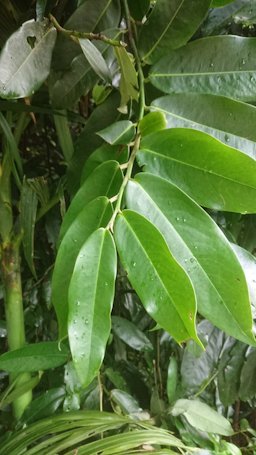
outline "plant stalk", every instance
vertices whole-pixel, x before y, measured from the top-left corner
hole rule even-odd
[[[7,334],[9,350],[15,350],[21,348],[25,343],[25,336],[24,319],[22,295],[19,247],[19,241],[6,243],[2,249],[1,265],[2,283],[3,281],[4,291],[5,309],[7,328]],[[13,412],[16,419],[19,419],[32,398],[32,392],[28,391],[13,402]],[[31,379],[29,373],[24,373],[18,376],[14,374],[9,376],[11,384],[15,379],[15,387],[20,386]]]

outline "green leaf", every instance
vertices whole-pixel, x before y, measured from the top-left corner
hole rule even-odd
[[[44,17],[44,15],[47,3],[47,0],[37,0],[36,3],[36,15],[37,21],[43,21]]]
[[[85,387],[90,384],[93,379],[97,374],[104,357],[106,344],[110,333],[111,323],[110,315],[114,297],[115,281],[117,269],[117,263],[115,246],[111,234],[107,230],[100,228],[93,233],[85,243],[81,249],[77,258],[70,284],[69,291],[69,305],[68,330],[70,346],[75,368],[82,385]]]
[[[85,57],[88,61],[90,65],[97,75],[104,81],[111,83],[111,76],[110,71],[105,60],[104,59],[101,53],[97,48],[90,40],[86,39],[81,39],[80,37],[79,42],[82,50]]]
[[[256,350],[251,348],[248,355],[247,356],[246,361],[243,367],[241,372],[240,383],[239,395],[241,400],[246,401],[254,397],[255,397],[256,391],[256,384],[255,380],[256,374]]]
[[[74,147],[67,115],[67,111],[63,110],[59,113],[62,115],[54,115],[54,121],[57,134],[59,143],[65,159],[67,163],[69,163],[73,155],[74,151]]]
[[[129,394],[121,390],[116,389],[112,389],[111,392],[111,398],[121,409],[125,414],[137,414],[141,412],[142,410],[138,403],[136,399]]]
[[[154,133],[142,139],[141,148],[137,155],[139,165],[144,167],[144,170],[158,175],[171,181],[192,197],[200,205],[217,210],[223,210],[242,213],[254,213],[256,209],[256,161],[239,151],[223,144],[205,133],[195,130],[174,128]]]
[[[229,243],[220,229],[208,214],[176,186],[159,177],[148,174],[138,174],[135,181],[129,181],[126,196],[127,206],[148,218],[159,230],[165,239],[172,254],[189,276],[195,290],[198,308],[200,313],[218,327],[235,337],[245,342],[254,344],[255,340],[252,334],[252,318],[247,286],[244,274],[240,264]]]
[[[112,145],[120,145],[127,144],[131,142],[135,134],[135,127],[133,123],[131,121],[127,120],[123,120],[114,123],[102,130],[97,132],[97,136],[98,135],[104,140],[108,143]]]
[[[56,36],[56,30],[49,25],[48,21],[38,22],[32,20],[23,23],[22,27],[11,36],[6,43],[2,51],[0,58],[0,96],[3,98],[15,99],[30,96],[37,90],[48,76],[50,69],[51,58]]]
[[[106,30],[115,28],[119,26],[120,18],[120,2],[109,0],[86,0],[77,8],[64,25],[66,29],[79,31],[80,32],[84,32],[105,33]],[[75,43],[60,34],[59,33],[53,56],[53,66],[55,70],[65,70],[70,67],[70,62],[81,52],[81,48]]]
[[[224,406],[229,406],[235,403],[239,396],[240,376],[243,365],[244,365],[245,355],[247,349],[247,345],[238,342],[230,338],[226,343],[223,351],[221,357],[218,367],[218,391],[220,400]]]
[[[74,219],[63,238],[59,248],[55,263],[52,280],[52,302],[56,312],[58,320],[59,334],[60,339],[64,337],[67,333],[68,305],[68,290],[76,259],[82,246],[87,239],[94,231],[100,227],[105,227],[112,215],[112,205],[106,197],[100,197],[88,203]]]
[[[150,0],[137,0],[135,3],[134,0],[128,0],[129,10],[132,17],[136,20],[142,20],[142,19],[146,13],[150,6]]]
[[[95,108],[86,123],[85,126],[75,142],[75,152],[70,163],[68,173],[68,187],[72,194],[78,189],[82,170],[86,160],[90,154],[102,145],[103,141],[96,134],[96,132],[106,127],[111,123],[115,122],[121,116],[117,109],[119,105],[120,101],[119,93],[116,91],[111,93],[103,103]]]
[[[176,390],[178,382],[178,366],[177,361],[175,357],[171,357],[169,362],[167,374],[167,383],[166,390],[169,403],[173,403],[176,394]]]
[[[139,129],[142,137],[152,133],[166,128],[167,124],[165,115],[161,112],[152,112],[143,117],[139,124]]]
[[[141,300],[146,310],[157,323],[174,337],[176,341],[181,342],[192,337],[200,343],[196,335],[195,324],[196,302],[193,288],[187,274],[172,256],[165,241],[158,230],[148,221],[143,217],[135,212],[128,210],[117,216],[114,230],[117,247],[123,267],[127,272],[128,278]]]
[[[0,395],[0,409],[4,409],[7,405],[12,403],[18,398],[25,394],[26,392],[30,391],[37,386],[40,381],[41,377],[38,375],[36,376],[31,378],[27,381],[17,386],[10,392],[9,393],[5,391]],[[12,383],[11,386],[9,387],[12,387]]]
[[[198,335],[205,347],[204,352],[200,351],[194,341],[190,341],[187,345],[184,351],[180,370],[182,389],[185,396],[191,396],[203,390],[206,385],[211,383],[211,381],[215,378],[220,355],[225,341],[225,334],[216,328],[206,320],[203,320],[197,325]]]
[[[117,161],[121,164],[127,163],[129,156],[128,147],[112,146],[108,144],[104,144],[95,150],[89,157],[86,161],[82,171],[81,181],[84,182],[95,168],[101,164],[106,161],[113,160]]]
[[[153,101],[151,106],[157,112],[165,114],[169,128],[178,127],[186,127],[203,131],[213,136],[229,146],[236,148],[256,159],[256,132],[253,125],[256,120],[256,107],[245,103],[220,96],[203,94],[185,93],[187,94],[174,94],[159,98]]]
[[[59,387],[57,388],[53,388],[48,390],[37,398],[32,401],[25,410],[22,416],[21,420],[22,424],[27,424],[51,415],[55,413],[60,406],[64,399],[66,394],[65,387]]]
[[[84,206],[92,200],[100,196],[106,196],[110,198],[114,196],[118,193],[123,178],[119,163],[115,161],[107,161],[98,166],[89,176],[85,181],[73,199],[64,217],[60,232],[60,241],[67,231],[67,230]]]
[[[142,26],[139,42],[139,48],[140,54],[146,63],[153,63],[159,59],[163,54],[169,53],[171,49],[176,49],[186,44],[196,31],[203,20],[210,6],[211,0],[194,0],[192,3],[191,0],[158,0],[143,27]]]
[[[67,360],[69,352],[65,345],[58,346],[60,345],[56,342],[40,342],[42,343],[29,344],[19,349],[7,352],[0,356],[0,369],[11,373],[34,372],[34,371],[51,369],[64,364]]]
[[[180,399],[174,405],[171,412],[173,416],[184,415],[190,424],[199,430],[218,434],[225,436],[230,436],[233,434],[233,430],[229,421],[206,404],[197,400],[192,400]]]
[[[119,88],[121,96],[121,104],[118,110],[122,113],[127,113],[127,104],[131,99],[138,100],[138,83],[136,71],[134,65],[130,56],[127,52],[124,47],[115,47],[115,51],[121,74],[121,80],[120,78]]]
[[[21,192],[20,209],[20,222],[23,235],[22,240],[24,255],[28,265],[34,277],[36,277],[36,273],[33,260],[34,256],[34,236],[37,208],[38,201],[37,196],[35,192],[30,186],[26,180],[24,180]]]
[[[153,346],[147,336],[134,324],[130,321],[126,319],[116,316],[112,316],[112,329],[113,333],[121,339],[125,343],[132,348],[138,351],[147,350],[152,350]]]
[[[243,269],[246,279],[249,292],[250,299],[252,307],[253,317],[256,318],[256,258],[250,252],[239,246],[231,243],[231,245]]]
[[[255,101],[256,64],[254,57],[256,49],[256,38],[247,38],[228,35],[230,36],[220,36],[208,37],[198,40],[192,42],[180,49],[170,52],[152,67],[149,77],[152,84],[159,89],[167,93],[204,93],[221,95],[245,101]]]
[[[22,163],[17,145],[13,134],[9,124],[1,111],[0,113],[0,127],[6,139],[8,146],[8,150],[12,159],[16,162],[19,172],[22,173]]]

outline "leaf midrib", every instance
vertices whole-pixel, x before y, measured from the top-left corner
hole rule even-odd
[[[145,148],[141,149],[140,148],[140,152],[145,152],[150,154],[159,156],[163,159],[170,160],[168,161],[173,161],[181,165],[186,166],[193,169],[199,170],[200,172],[209,174],[209,175],[218,177],[234,183],[245,187],[245,188],[249,188],[256,191],[256,187],[247,184],[233,179],[224,175],[219,174],[213,171],[211,173],[208,169],[204,169],[199,167],[195,165],[192,165],[183,161],[181,161],[172,157],[169,157],[166,155],[161,154],[149,149]],[[148,166],[148,163],[143,163],[144,166]]]
[[[139,238],[125,217],[124,218],[128,227],[133,234],[137,241],[141,247],[145,255],[152,267],[158,277],[159,280],[166,293],[169,297],[172,304],[181,320],[182,323],[185,328],[185,329],[189,336],[192,336],[190,332],[190,328],[189,327],[189,331],[184,323],[182,316],[180,313],[179,308],[177,309],[173,299],[161,278],[150,257],[147,253],[144,247]],[[176,262],[178,267],[182,268],[173,256],[174,261]],[[170,255],[171,255],[168,245],[166,243],[166,246]],[[162,236],[161,232],[156,228],[157,230],[160,234]],[[187,275],[187,274],[184,270],[184,274]],[[191,285],[192,290],[193,292],[193,289]],[[188,275],[187,278],[189,279]],[[195,298],[195,293],[194,296]],[[196,304],[196,299],[195,302]]]

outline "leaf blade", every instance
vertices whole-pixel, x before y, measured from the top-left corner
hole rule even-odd
[[[142,216],[132,211],[127,210],[118,216],[114,228],[114,234],[117,247],[120,258],[125,269],[128,273],[128,277],[146,309],[156,322],[172,334],[177,341],[180,342],[191,337],[198,341],[195,330],[195,319],[196,305],[193,288],[188,277],[184,271],[172,257],[163,238],[157,229]],[[181,281],[184,294],[184,300],[177,294],[175,289],[178,288]],[[177,286],[171,287],[170,276],[171,275]]]
[[[69,306],[68,329],[70,346],[75,367],[79,378],[83,386],[87,386],[93,379],[96,375],[103,360],[106,345],[110,332],[110,315],[112,307],[114,295],[114,286],[117,268],[117,263],[115,246],[111,234],[107,230],[100,228],[93,233],[81,248],[70,283],[69,294]]]
[[[217,326],[231,335],[247,343],[256,343],[252,334],[252,317],[247,285],[243,271],[230,245],[221,231],[209,215],[176,186],[159,177],[148,174],[137,174],[136,181],[129,181],[126,196],[127,206],[146,217],[157,227],[164,237],[175,259],[179,262],[189,275],[195,290],[199,312]]]

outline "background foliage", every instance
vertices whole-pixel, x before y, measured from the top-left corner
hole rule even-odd
[[[1,141],[0,199],[1,273],[1,339],[0,452],[10,454],[33,453],[126,454],[144,453],[227,454],[255,453],[256,447],[256,352],[254,319],[256,314],[256,262],[255,258],[256,168],[255,160],[256,42],[255,34],[256,4],[255,0],[137,0],[55,0],[19,1],[1,1],[0,34],[0,119]]]

